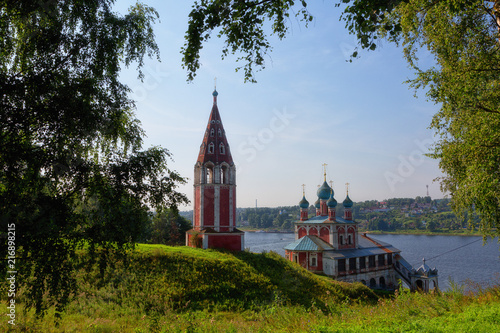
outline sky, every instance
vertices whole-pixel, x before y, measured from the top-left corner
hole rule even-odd
[[[356,45],[355,37],[348,34],[343,21],[339,21],[341,10],[334,6],[335,1],[310,1],[308,8],[315,19],[307,28],[293,17],[288,21],[290,30],[285,40],[269,37],[274,49],[265,59],[265,69],[255,73],[256,83],[244,83],[244,73],[234,71],[238,64],[234,55],[221,60],[222,41],[214,34],[201,52],[201,66],[194,81],[187,83],[187,72],[182,67],[182,48],[192,1],[143,1],[158,11],[161,20],[154,25],[161,61],[148,58],[143,69],[145,76],[143,81],[138,80],[135,65],[123,70],[121,78],[132,90],[130,97],[136,101],[136,115],[145,131],[144,147],[161,146],[170,150],[173,159],[169,167],[187,178],[187,184],[177,188],[191,200],[193,196],[193,171],[213,103],[214,77],[218,94],[218,106],[237,172],[237,207],[272,207],[297,205],[302,197],[302,184],[305,184],[305,194],[310,204],[317,200],[316,189],[323,181],[325,163],[327,181],[333,181],[336,201],[343,201],[346,195],[346,183],[349,183],[349,197],[355,202],[394,198],[424,196],[428,193],[434,199],[445,197],[436,178],[442,176],[437,161],[425,156],[435,139],[429,124],[440,106],[427,101],[424,92],[416,92],[404,82],[415,76],[403,57],[402,49],[386,42],[380,44],[376,51],[360,51],[360,58],[347,62]],[[116,3],[116,11],[124,14],[133,1],[121,0]],[[422,53],[419,59],[425,67],[434,63],[430,54]],[[192,203],[179,209],[192,210]]]

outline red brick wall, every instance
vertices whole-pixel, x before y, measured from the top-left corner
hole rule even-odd
[[[207,226],[212,227],[214,226],[214,189],[213,187],[209,188],[205,187],[204,192],[203,216],[203,226]]]
[[[208,248],[222,248],[233,251],[241,251],[241,243],[242,237],[239,235],[218,235],[208,234]]]
[[[329,243],[329,228],[325,227],[322,227],[320,230],[320,238],[326,242]]]
[[[201,187],[197,186],[199,187],[196,187],[194,192],[195,197],[194,198],[194,218],[193,227],[198,228],[199,228],[200,224],[200,216],[199,209],[201,204],[200,195]]]
[[[221,228],[220,227],[220,232],[229,231],[229,213],[232,208],[229,204],[229,193],[230,189],[226,187],[221,187],[220,190],[220,214],[219,216],[220,220],[219,224]],[[226,228],[222,227],[226,226]]]
[[[236,187],[232,187],[231,189],[232,193],[233,203],[232,210],[233,208],[233,226],[236,227],[236,194]]]

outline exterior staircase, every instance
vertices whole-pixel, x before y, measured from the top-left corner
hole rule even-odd
[[[409,263],[399,254],[396,254],[394,258],[394,268],[399,278],[406,283],[407,286],[413,291],[422,291],[427,292],[438,289],[438,270],[435,268],[431,269],[425,262],[425,257],[423,260],[423,264],[416,269]]]

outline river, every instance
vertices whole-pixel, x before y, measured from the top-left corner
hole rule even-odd
[[[426,258],[426,263],[432,268],[437,267],[439,275],[439,285],[441,290],[446,290],[450,288],[450,281],[463,285],[467,280],[475,282],[482,286],[494,284],[500,284],[500,245],[497,239],[489,239],[484,246],[480,236],[452,236],[430,235],[404,235],[382,234],[369,236],[375,239],[391,244],[400,250],[403,257],[417,269],[422,263],[422,258]],[[281,233],[245,232],[245,246],[253,252],[274,251],[284,256],[283,247],[294,241],[294,233]]]

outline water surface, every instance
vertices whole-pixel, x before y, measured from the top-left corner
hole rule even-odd
[[[460,284],[468,280],[478,283],[484,286],[495,283],[500,285],[500,246],[498,239],[489,239],[484,246],[480,236],[453,236],[431,235],[400,235],[386,234],[384,235],[372,235],[371,237],[390,244],[401,250],[401,255],[417,269],[422,263],[422,259],[426,257],[426,262],[431,268],[438,267],[440,289],[445,290],[450,289],[450,280]],[[294,233],[263,233],[245,232],[245,246],[253,252],[274,251],[284,256],[285,252],[282,247],[294,241]]]

